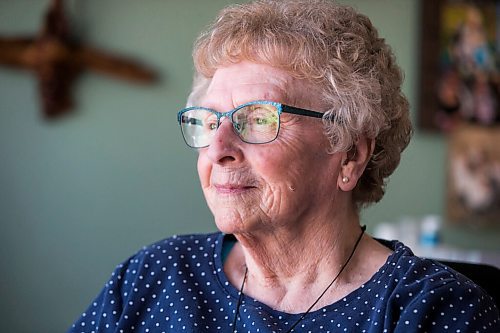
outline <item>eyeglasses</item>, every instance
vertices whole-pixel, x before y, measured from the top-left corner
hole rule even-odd
[[[323,113],[308,110],[289,106],[280,103],[269,101],[253,101],[239,106],[232,110],[227,112],[221,112],[211,109],[197,106],[185,108],[178,112],[177,116],[183,137],[187,145],[193,148],[201,148],[208,147],[213,139],[217,129],[219,128],[222,117],[226,117],[231,120],[235,132],[243,142],[254,144],[261,144],[268,143],[276,139],[278,135],[280,126],[280,117],[281,113],[286,113],[318,118],[323,118]]]

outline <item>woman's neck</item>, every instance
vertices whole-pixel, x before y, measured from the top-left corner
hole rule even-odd
[[[357,215],[353,215],[340,222],[332,221],[309,220],[305,228],[293,227],[248,234],[236,234],[238,242],[229,255],[224,269],[232,285],[239,286],[247,268],[248,276],[244,293],[274,308],[289,312],[302,312],[317,298],[345,264],[361,232]],[[337,292],[342,293],[342,285],[349,284],[349,273],[355,260],[355,255],[353,260],[335,283]],[[323,302],[318,303],[318,308],[331,303],[334,293],[329,293]]]

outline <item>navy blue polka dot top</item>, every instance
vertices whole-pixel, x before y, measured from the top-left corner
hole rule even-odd
[[[101,292],[89,307],[67,332],[233,332],[233,322],[238,299],[238,290],[229,283],[223,271],[223,244],[230,236],[219,233],[205,235],[175,236],[146,247],[117,267]],[[479,287],[462,275],[439,263],[414,256],[410,249],[398,241],[386,243],[394,252],[373,277],[358,289],[336,302],[310,313],[296,326],[293,332],[500,332],[499,312],[493,300]],[[301,315],[277,311],[251,297],[243,296],[238,319],[234,331],[239,332],[286,332]]]

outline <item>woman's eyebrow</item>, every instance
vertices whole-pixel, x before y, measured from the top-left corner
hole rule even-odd
[[[233,102],[233,106],[236,107],[245,103],[255,101],[261,100],[272,101],[281,103],[285,104],[288,102],[287,97],[286,90],[277,87],[272,84],[273,88],[269,89],[258,89],[259,91],[246,91],[243,95],[233,96],[232,100]]]

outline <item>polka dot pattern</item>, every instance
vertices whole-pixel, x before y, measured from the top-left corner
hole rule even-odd
[[[239,291],[230,284],[224,274],[221,257],[224,235],[220,233],[205,235],[175,236],[144,248],[117,268],[99,295],[68,331],[72,333],[126,332],[231,332]],[[387,261],[369,281],[343,299],[307,315],[293,331],[298,332],[500,332],[500,323],[498,310],[490,297],[479,287],[462,275],[434,261],[418,258],[402,243],[396,241],[385,244],[395,251]],[[254,299],[244,295],[235,331],[252,333],[265,332],[285,332],[299,318],[301,314],[289,314],[274,310]]]

